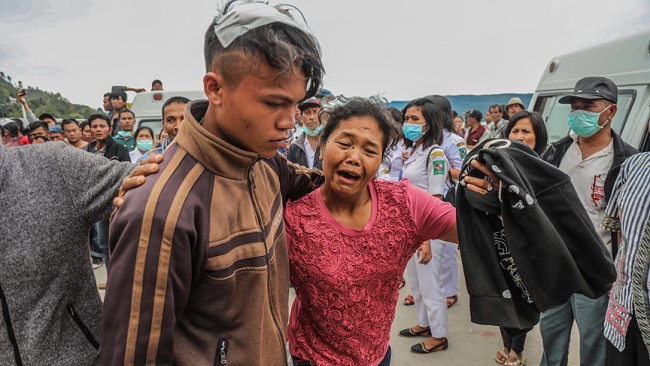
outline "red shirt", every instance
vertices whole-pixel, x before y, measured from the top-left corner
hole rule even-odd
[[[486,129],[483,125],[479,125],[477,129],[472,132],[467,131],[469,132],[466,138],[466,144],[469,145],[474,146],[478,144],[480,139],[483,135],[486,130]]]
[[[346,227],[337,222],[329,212],[318,189],[298,201],[286,203],[285,224],[290,265],[290,278],[297,295],[290,314],[288,337],[291,354],[317,365],[376,365],[385,357],[399,292],[398,287],[408,261],[424,240],[437,238],[450,230],[456,222],[455,210],[451,205],[433,197],[426,192],[412,185],[406,179],[399,182],[373,180],[369,185],[372,203],[371,218],[364,229],[357,230]]]

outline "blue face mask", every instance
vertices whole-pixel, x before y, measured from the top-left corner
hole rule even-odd
[[[323,125],[319,125],[316,129],[312,130],[309,130],[306,125],[307,124],[303,124],[302,128],[305,134],[311,137],[314,137],[319,135],[323,128]]]
[[[137,146],[139,150],[143,151],[147,151],[151,149],[153,145],[153,140],[138,140],[137,142]]]
[[[579,135],[579,136],[587,138],[593,135],[605,126],[604,125],[610,120],[607,120],[603,126],[599,126],[598,122],[600,115],[606,111],[611,105],[599,113],[580,110],[576,110],[569,113],[568,123],[572,131]]]
[[[131,132],[127,131],[118,131],[118,136],[123,137],[121,138],[126,138],[131,137]]]
[[[415,142],[420,139],[423,135],[422,129],[423,125],[420,124],[404,123],[402,129],[404,136],[408,139],[414,142]]]

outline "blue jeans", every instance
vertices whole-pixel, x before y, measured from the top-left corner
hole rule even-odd
[[[540,366],[566,366],[568,363],[569,343],[574,320],[577,324],[580,336],[580,366],[604,366],[605,357],[606,339],[604,335],[604,324],[608,301],[607,294],[597,299],[591,299],[581,294],[574,294],[568,303],[549,310],[541,314],[539,326],[543,342],[543,353]]]
[[[99,247],[97,231],[96,229],[97,223],[92,225],[89,234],[89,239],[91,255],[94,258],[99,258],[103,259],[103,253],[100,247]]]
[[[391,353],[392,354],[390,345],[389,345],[384,358],[380,363],[378,366],[390,366],[391,357]],[[292,357],[294,361],[294,366],[311,366],[311,363],[308,361],[303,361],[298,359],[294,357]]]
[[[109,219],[96,222],[91,229],[90,235],[91,245],[91,255],[98,257],[102,257],[107,270],[108,272],[109,260],[109,242],[108,238],[109,232]]]

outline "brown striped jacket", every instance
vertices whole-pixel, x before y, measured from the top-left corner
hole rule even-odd
[[[279,154],[269,160],[260,160],[256,154],[239,149],[210,134],[198,124],[207,109],[207,100],[188,103],[184,121],[174,142],[166,149],[159,173],[147,177],[144,185],[127,193],[124,204],[114,215],[110,231],[111,266],[108,279],[102,320],[101,355],[103,365],[177,364],[182,365],[281,365],[286,363],[285,332],[288,319],[288,261],[283,218],[283,205],[286,200],[296,199],[314,189],[323,179],[320,173],[290,164]]]

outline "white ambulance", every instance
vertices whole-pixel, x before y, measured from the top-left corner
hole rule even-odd
[[[570,105],[557,103],[563,95],[572,93],[577,80],[587,76],[602,76],[611,79],[618,87],[618,112],[611,123],[614,130],[627,142],[641,151],[650,151],[650,137],[648,129],[648,123],[650,119],[650,30],[553,58],[549,63],[533,95],[529,109],[540,113],[546,122],[550,142],[556,141],[568,134],[569,128],[567,123]]]
[[[162,128],[162,107],[165,101],[175,96],[180,96],[185,97],[191,100],[202,99],[207,99],[202,89],[198,91],[161,91],[141,92],[136,95],[131,104],[130,108],[136,116],[135,130],[142,126],[150,127],[157,134]]]

